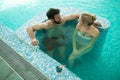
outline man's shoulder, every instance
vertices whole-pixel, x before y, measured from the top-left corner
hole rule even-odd
[[[52,21],[48,20],[42,23],[43,24],[46,26],[44,28],[48,29],[49,28],[53,26],[53,25]]]

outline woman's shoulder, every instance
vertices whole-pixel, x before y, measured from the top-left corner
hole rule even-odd
[[[94,37],[98,37],[99,35],[99,31],[96,27],[92,26],[92,30],[93,34]]]

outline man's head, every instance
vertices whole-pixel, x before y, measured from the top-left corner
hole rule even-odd
[[[93,24],[96,19],[96,16],[88,13],[85,13],[81,14],[81,21],[89,26]]]
[[[55,22],[53,23],[60,24],[61,23],[60,10],[59,9],[51,8],[47,11],[47,13],[46,14],[48,18],[49,19],[51,19]]]

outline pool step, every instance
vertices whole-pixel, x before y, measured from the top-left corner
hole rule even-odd
[[[16,72],[17,71],[15,71],[8,65],[4,59],[0,57],[0,80],[22,80],[24,79],[20,77]]]

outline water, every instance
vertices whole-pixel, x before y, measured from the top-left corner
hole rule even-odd
[[[83,60],[80,62],[79,66],[72,70],[75,74],[79,76],[84,80],[119,80],[120,76],[120,70],[119,72],[120,62],[120,47],[120,35],[119,37],[120,31],[119,33],[120,27],[120,18],[119,14],[120,10],[119,5],[120,7],[120,0],[115,1],[113,0],[93,0],[95,1],[89,0],[86,1],[82,0],[75,0],[77,1],[71,0],[67,1],[61,0],[44,0],[46,1],[38,0],[17,0],[19,2],[12,2],[16,0],[2,0],[0,2],[0,23],[2,23],[6,25],[10,28],[14,30],[16,30],[26,22],[34,16],[42,12],[42,11],[46,11],[51,7],[55,7],[59,8],[64,7],[69,7],[76,8],[93,13],[106,18],[110,21],[111,25],[109,30],[105,34],[105,32],[99,37],[105,37],[99,39],[98,44],[96,41],[96,48],[89,53],[83,56],[82,57]],[[99,47],[99,45],[101,46],[103,47]],[[52,4],[49,4],[50,3]]]

